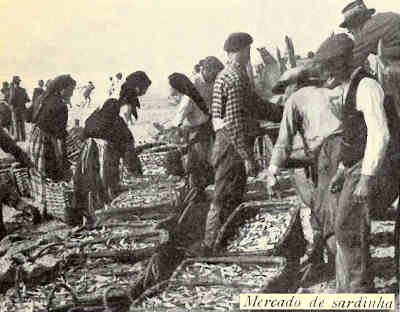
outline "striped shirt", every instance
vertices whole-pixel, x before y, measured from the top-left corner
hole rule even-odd
[[[278,108],[273,106],[271,103],[262,101],[260,97],[251,89],[249,78],[245,68],[236,62],[230,62],[218,75],[214,85],[212,103],[212,118],[215,132],[223,127],[227,130],[232,144],[242,159],[251,159],[253,156],[252,146],[249,144],[252,138],[256,135],[259,129],[257,119],[265,119],[272,118],[273,121],[279,121],[281,116]]]

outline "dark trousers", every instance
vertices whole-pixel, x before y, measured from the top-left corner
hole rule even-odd
[[[392,162],[388,160],[375,178],[372,197],[365,203],[359,204],[354,202],[352,197],[355,189],[360,179],[362,162],[361,161],[347,171],[344,186],[339,199],[334,227],[337,251],[336,258],[336,269],[337,291],[342,292],[361,293],[373,290],[373,280],[375,273],[370,263],[370,218],[380,210],[385,209],[390,206],[398,195],[399,175],[399,167],[398,162]]]
[[[224,132],[221,130],[216,133],[216,138],[212,154],[212,162],[215,172],[215,190],[214,197],[207,216],[204,243],[211,248],[214,245],[216,237],[221,226],[237,206],[242,202],[247,180],[246,172],[244,162],[240,157]]]
[[[213,183],[214,175],[214,171],[213,167],[209,164],[209,149],[211,148],[211,144],[210,140],[195,143],[190,147],[188,152],[187,169],[189,173],[189,180],[190,188],[195,188],[202,191],[209,185]]]
[[[18,141],[24,141],[26,140],[25,121],[25,113],[23,112],[17,111],[12,113],[12,134],[15,140]]]
[[[321,149],[318,161],[318,187],[314,195],[312,206],[312,211],[316,222],[312,225],[322,232],[325,239],[333,237],[336,244],[336,250],[330,250],[336,253],[336,270],[337,292],[345,292],[356,293],[367,292],[373,289],[373,281],[374,273],[372,268],[369,249],[370,229],[370,218],[380,210],[385,209],[392,204],[399,192],[399,187],[400,168],[399,161],[385,159],[383,166],[374,178],[373,194],[366,203],[358,204],[353,201],[353,193],[360,179],[361,173],[362,161],[347,170],[342,191],[338,194],[332,194],[329,189],[329,184],[337,169],[340,155],[341,143],[341,138],[337,136],[326,140]]]

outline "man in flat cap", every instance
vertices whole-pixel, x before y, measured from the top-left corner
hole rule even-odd
[[[26,105],[30,100],[25,89],[20,86],[21,80],[19,76],[14,76],[10,87],[10,91],[9,104],[12,109],[12,119],[13,119],[11,132],[13,136],[16,141],[25,141],[26,137],[25,125]]]
[[[283,113],[279,108],[268,102],[264,102],[252,91],[246,69],[250,59],[250,46],[253,41],[252,37],[246,33],[232,33],[225,42],[224,49],[228,55],[229,60],[224,68],[218,75],[214,85],[211,111],[213,126],[216,133],[215,143],[212,151],[211,162],[215,171],[215,190],[214,197],[207,216],[204,240],[197,251],[201,253],[210,252],[215,246],[216,236],[221,226],[232,212],[242,201],[246,185],[247,175],[254,176],[258,173],[253,153],[253,143],[258,129],[256,119],[267,119],[279,122]]]
[[[322,208],[319,212],[320,222],[325,226],[325,238],[332,251],[336,254],[336,279],[338,292],[367,293],[374,290],[373,277],[373,269],[370,263],[369,241],[370,225],[370,215],[390,206],[398,194],[398,183],[400,176],[400,159],[397,155],[400,151],[399,141],[400,137],[399,120],[393,104],[384,94],[381,85],[361,67],[354,70],[352,56],[353,42],[346,34],[339,34],[330,37],[320,45],[314,60],[321,70],[322,76],[327,78],[327,86],[341,89],[343,102],[342,110],[343,134],[339,153],[332,153],[339,146],[333,145],[324,153],[320,154],[318,166],[333,175],[328,188],[331,192],[325,192],[319,187],[320,195],[325,197]]]

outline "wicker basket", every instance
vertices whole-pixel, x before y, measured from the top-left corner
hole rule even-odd
[[[43,210],[42,213],[46,212],[48,214],[64,222],[69,222],[72,218],[74,213],[75,203],[74,191],[73,186],[65,182],[56,183],[48,179],[45,179],[33,170],[31,170],[32,190],[32,196],[41,206]]]
[[[69,185],[65,182],[55,183],[48,180],[46,182],[46,201],[47,213],[58,219],[59,219],[65,222],[69,222],[74,204],[74,192],[73,187]]]
[[[15,181],[19,194],[24,197],[31,197],[32,191],[32,187],[31,180],[28,168],[12,168],[12,173],[15,179]]]

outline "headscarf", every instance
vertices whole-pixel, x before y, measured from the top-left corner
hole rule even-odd
[[[61,91],[71,85],[76,85],[76,81],[69,75],[61,75],[54,78],[56,79],[51,80],[48,86],[43,94],[41,98],[41,102],[45,101],[47,98],[53,95],[61,95]]]
[[[145,72],[141,71],[137,71],[127,76],[126,81],[122,84],[119,97],[120,100],[123,100],[128,103],[132,106],[132,113],[136,120],[138,117],[137,112],[137,108],[140,108],[140,103],[137,97],[138,97],[136,90],[136,86],[142,89],[146,88],[150,86],[152,82],[146,74]]]
[[[197,105],[201,111],[208,115],[210,114],[204,101],[204,100],[198,91],[188,77],[183,74],[179,73],[173,73],[168,77],[169,83],[174,89],[192,99]]]
[[[72,85],[76,85],[76,81],[69,75],[61,75],[54,78],[56,79],[51,80],[49,84],[44,92],[38,99],[36,104],[34,103],[35,107],[33,109],[33,121],[35,121],[40,112],[40,111],[43,106],[43,104],[50,96],[59,95],[61,96],[61,91],[66,88]]]

